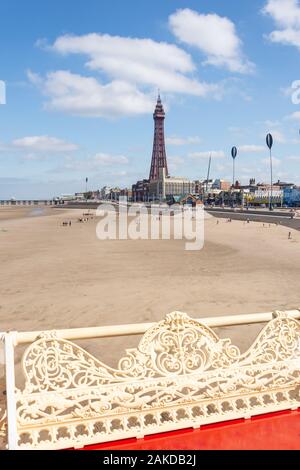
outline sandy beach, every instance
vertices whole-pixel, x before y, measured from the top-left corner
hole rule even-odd
[[[31,205],[33,206],[6,206],[0,207],[0,223],[7,220],[26,218],[39,217],[53,214],[52,208],[48,206]]]
[[[90,220],[86,223],[78,223],[78,217],[82,216],[82,210],[64,210],[47,208],[42,217],[31,217],[28,209],[0,208],[0,331],[13,330],[24,331],[95,326],[158,321],[174,310],[183,311],[196,318],[229,314],[253,313],[299,308],[300,250],[300,232],[292,231],[292,240],[287,240],[290,229],[280,226],[265,226],[261,223],[228,222],[211,218],[205,222],[205,246],[202,251],[188,252],[184,250],[185,240],[154,241],[99,241],[96,236],[97,219]],[[133,337],[113,340],[91,341],[80,343],[100,359],[112,365],[122,356],[125,348],[137,346],[138,338]],[[230,337],[243,351],[250,345],[261,326],[223,328],[218,330],[221,337]],[[72,226],[62,227],[63,220],[72,220]]]

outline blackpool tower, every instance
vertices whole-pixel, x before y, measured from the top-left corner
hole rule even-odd
[[[158,180],[159,178],[161,168],[165,168],[165,176],[168,177],[169,176],[167,162],[165,146],[164,127],[165,114],[161,99],[159,94],[154,114],[153,116],[155,124],[154,131],[154,139],[151,166],[149,180]]]

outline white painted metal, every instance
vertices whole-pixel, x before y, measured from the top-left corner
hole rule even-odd
[[[6,394],[7,406],[6,410],[7,418],[8,435],[7,436],[9,449],[13,450],[17,449],[18,445],[17,440],[18,440],[17,423],[16,401],[15,392],[15,373],[14,354],[14,350],[16,339],[16,334],[12,332],[5,334],[4,338],[5,360],[6,388]]]
[[[145,323],[143,324],[133,324],[113,326],[70,329],[62,329],[56,331],[57,338],[73,340],[98,338],[127,336],[136,335],[141,335],[151,328],[155,327],[155,323]],[[244,325],[253,324],[266,323],[272,320],[274,312],[269,312],[267,313],[262,313],[239,315],[225,316],[206,318],[201,318],[197,320],[201,323],[211,328],[220,327]],[[37,331],[33,332],[16,332],[16,340],[17,344],[24,344],[34,342],[44,331]],[[286,313],[290,318],[300,319],[300,310],[295,310],[287,311]]]
[[[300,407],[300,321],[300,309],[296,311],[222,317],[193,320],[179,311],[169,315],[160,323],[25,333],[8,333],[3,335],[5,346],[8,436],[8,448],[13,449],[56,449],[70,447],[81,447],[85,445],[147,435],[235,419]],[[112,369],[69,340],[131,335],[144,334],[137,349],[128,350],[126,356],[121,359],[117,369]],[[210,327],[251,324],[252,323],[267,323],[250,349],[244,355],[227,339],[220,339]],[[25,343],[30,343],[23,356],[24,389],[15,389],[14,346]]]
[[[5,360],[4,345],[4,341],[5,337],[3,333],[0,333],[0,449],[4,449],[7,441],[7,430],[6,407],[6,398],[4,393],[5,385]]]

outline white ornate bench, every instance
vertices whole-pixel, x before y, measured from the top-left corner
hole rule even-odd
[[[220,339],[207,324],[191,319],[185,314],[176,312],[167,316],[163,321],[152,326],[145,333],[136,349],[130,349],[120,361],[117,370],[109,367],[66,338],[67,332],[52,331],[37,334],[8,333],[2,335],[6,356],[6,383],[7,405],[2,421],[8,435],[8,447],[15,449],[60,449],[147,435],[236,419],[282,410],[300,408],[300,322],[295,318],[300,318],[300,311],[295,311],[292,316],[277,312],[274,317],[264,328],[250,349],[244,355],[227,339]],[[22,390],[15,388],[13,358],[14,343],[26,342],[34,336],[34,340],[27,348],[22,358],[25,386]],[[85,335],[78,330],[78,339]],[[89,337],[94,336],[90,330]]]

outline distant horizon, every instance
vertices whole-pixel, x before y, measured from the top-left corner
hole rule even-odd
[[[177,0],[155,4],[133,0],[129,4],[120,0],[99,3],[95,0],[73,4],[68,0],[55,0],[45,5],[29,0],[25,3],[3,0],[1,13],[5,20],[0,32],[1,83],[0,102],[0,199],[46,199],[85,191],[85,177],[89,178],[89,189],[96,190],[104,186],[130,188],[137,180],[148,179],[151,159],[153,134],[153,113],[159,89],[166,111],[165,131],[167,156],[170,174],[197,180],[206,179],[209,154],[213,157],[211,175],[213,179],[232,180],[231,147],[236,146],[239,150],[236,162],[236,179],[246,185],[252,177],[258,182],[270,182],[269,154],[265,139],[268,132],[274,136],[274,182],[279,180],[300,184],[300,81],[299,68],[300,0],[245,0],[240,4],[218,0]]]

